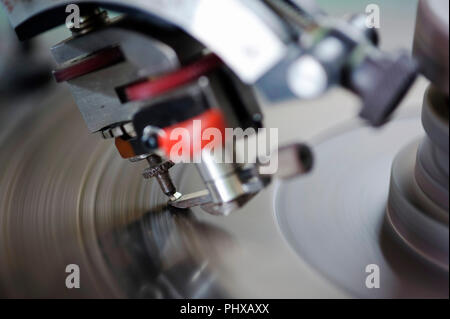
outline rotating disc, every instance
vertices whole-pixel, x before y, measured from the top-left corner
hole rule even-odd
[[[418,115],[394,120],[379,130],[357,126],[345,128],[319,143],[315,149],[317,161],[314,172],[308,177],[281,185],[277,190],[276,213],[281,230],[292,247],[298,254],[333,282],[358,296],[371,298],[442,297],[448,296],[448,273],[429,265],[413,253],[396,237],[386,219],[386,209],[392,160],[402,147],[423,134]],[[379,288],[371,289],[366,285],[368,265],[378,265],[380,280]]]

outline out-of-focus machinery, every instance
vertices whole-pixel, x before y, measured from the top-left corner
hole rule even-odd
[[[389,219],[395,230],[408,246],[431,262],[448,271],[449,253],[449,103],[449,3],[445,1],[419,1],[413,52],[420,64],[421,71],[431,82],[424,96],[422,114],[422,123],[427,135],[411,143],[400,151],[393,162],[387,213]]]
[[[194,121],[201,121],[200,134],[212,128],[224,134],[226,128],[261,129],[263,118],[254,92],[255,88],[272,102],[290,98],[307,99],[317,97],[333,86],[341,86],[360,96],[362,107],[360,116],[376,127],[385,123],[415,79],[417,71],[416,63],[404,52],[391,54],[382,52],[377,48],[378,39],[376,29],[367,27],[365,15],[356,15],[347,20],[337,20],[326,15],[312,0],[279,0],[250,1],[233,0],[143,1],[95,1],[95,5],[87,1],[2,1],[20,39],[27,39],[65,22],[71,11],[66,12],[68,4],[78,4],[80,20],[71,26],[72,36],[50,48],[58,67],[54,72],[55,80],[68,84],[89,130],[101,134],[104,138],[113,139],[121,156],[132,161],[147,160],[151,166],[143,173],[146,178],[155,177],[174,206],[184,208],[201,205],[205,210],[214,214],[226,214],[241,206],[268,184],[273,176],[261,174],[259,168],[263,163],[241,164],[220,162],[205,150],[206,143],[202,143],[188,154],[202,158],[197,165],[206,189],[197,193],[184,195],[178,193],[170,178],[169,169],[174,165],[171,151],[175,142],[169,138],[174,129],[183,128],[192,134]],[[312,153],[304,144],[281,148],[278,155],[283,163],[282,178],[294,176],[310,170],[312,163]],[[235,157],[233,147],[220,140],[224,156]],[[109,19],[106,9],[112,9],[123,14]]]

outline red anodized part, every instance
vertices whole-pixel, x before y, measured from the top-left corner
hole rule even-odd
[[[215,54],[209,54],[187,66],[173,72],[166,74],[154,79],[150,79],[147,81],[138,83],[130,86],[125,89],[125,94],[128,100],[131,101],[141,100],[155,97],[168,92],[169,91],[193,81],[201,76],[206,74],[213,70],[222,64],[222,62]]]
[[[76,61],[53,72],[55,79],[58,83],[71,80],[79,77],[99,70],[121,62],[124,60],[123,54],[119,47],[113,47],[101,50],[96,53],[86,57],[81,60]]]
[[[175,161],[176,161],[183,156],[183,160],[189,160],[207,146],[216,147],[222,146],[224,142],[226,123],[222,112],[218,109],[209,109],[203,113],[186,121],[178,123],[168,127],[164,128],[162,133],[158,135],[158,142],[159,148],[163,150],[168,158]],[[215,132],[220,133],[219,138],[210,136],[206,130],[212,128],[216,128]],[[186,155],[190,158],[186,158],[182,155]],[[183,133],[179,128],[184,129]]]

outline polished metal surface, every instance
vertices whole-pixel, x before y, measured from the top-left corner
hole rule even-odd
[[[235,163],[221,162],[218,161],[213,152],[206,150],[201,152],[201,161],[196,166],[200,175],[204,181],[214,203],[220,204],[236,200],[240,197],[246,195],[246,192],[238,174],[238,167]],[[223,152],[227,152],[226,147]]]

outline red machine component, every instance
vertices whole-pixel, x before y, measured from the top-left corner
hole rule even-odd
[[[197,154],[208,145],[208,147],[215,147],[222,146],[224,142],[226,123],[223,113],[218,109],[210,109],[200,115],[168,127],[164,128],[162,133],[158,135],[158,142],[159,148],[163,150],[169,159],[174,160],[173,156],[180,156],[187,155],[191,157]],[[209,129],[217,129],[215,130],[207,130]],[[183,131],[179,129],[185,129]]]
[[[123,61],[124,57],[122,52],[119,47],[112,47],[100,51],[84,58],[80,60],[75,61],[67,66],[60,69],[55,70],[53,73],[55,78],[58,83],[71,80],[76,78],[107,67]]]
[[[130,86],[125,89],[125,95],[129,101],[141,100],[155,97],[188,83],[210,72],[222,64],[222,61],[215,54],[209,54],[187,66],[168,74],[163,75],[155,79],[150,79],[147,81],[138,83]]]
[[[223,113],[218,109],[207,109],[201,114],[170,126],[161,128],[160,132],[156,137],[155,135],[157,148],[163,151],[168,159],[177,161],[179,158],[192,157],[200,152],[206,146],[212,147],[223,146],[226,123]],[[215,54],[209,54],[194,62],[173,72],[154,78],[128,86],[123,91],[128,101],[133,101],[154,98],[196,80],[200,77],[209,73],[222,65],[222,61]],[[129,141],[120,138],[116,140],[116,145],[123,158],[130,158],[135,156],[134,147]],[[212,131],[207,129],[216,129]],[[177,157],[176,159],[170,157]]]

